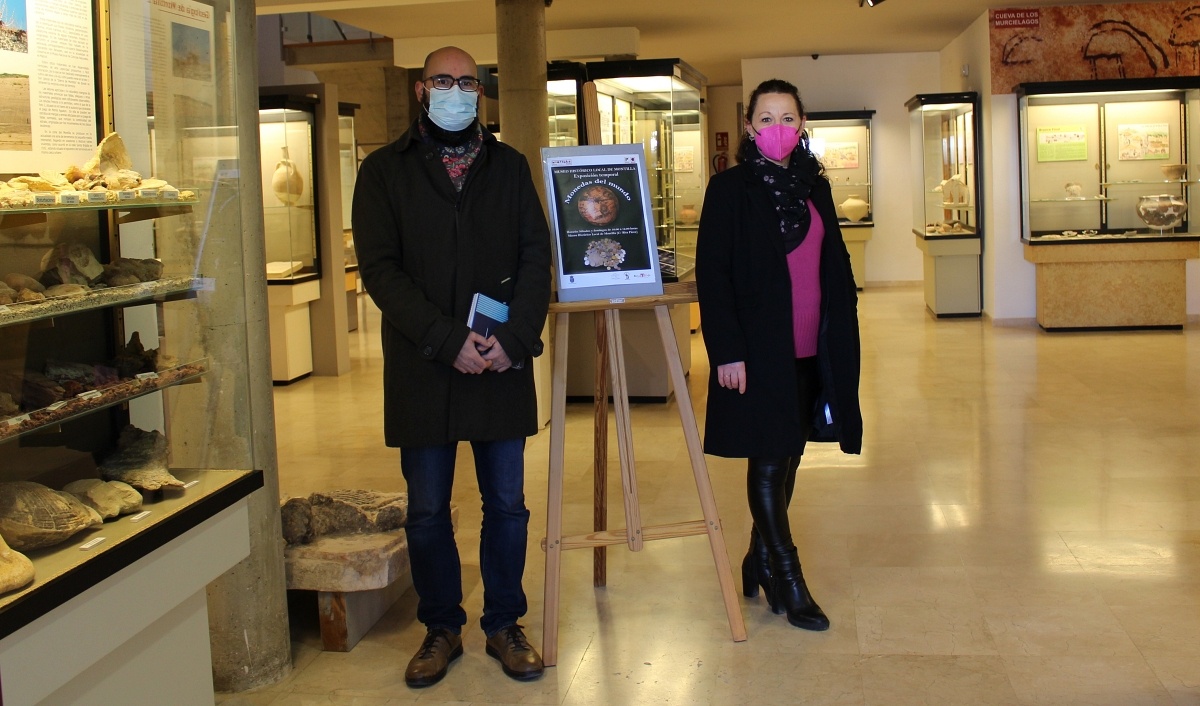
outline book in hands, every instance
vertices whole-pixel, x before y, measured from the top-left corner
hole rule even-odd
[[[481,293],[476,293],[473,297],[467,322],[470,329],[478,333],[485,338],[489,337],[499,324],[507,322],[508,318],[508,306]]]
[[[473,297],[468,317],[468,325],[471,330],[486,338],[492,335],[497,326],[508,321],[508,306],[481,293],[476,293]],[[525,361],[514,361],[512,365],[513,369],[522,369]],[[479,351],[483,354],[487,349]]]

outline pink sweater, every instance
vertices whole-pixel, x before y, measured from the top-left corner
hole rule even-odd
[[[802,243],[786,256],[792,283],[792,301],[795,354],[798,359],[817,355],[817,339],[820,319],[821,295],[819,266],[821,247],[825,232],[824,225],[814,204],[809,199],[808,206],[812,217],[808,232]]]

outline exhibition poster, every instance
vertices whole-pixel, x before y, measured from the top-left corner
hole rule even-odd
[[[549,148],[541,150],[553,235],[559,301],[582,301],[662,294],[662,290],[643,148],[637,144]]]
[[[1084,126],[1053,126],[1051,127],[1038,127],[1036,133],[1037,162],[1085,161],[1088,157],[1087,140],[1087,132]]]
[[[98,142],[92,30],[92,4],[90,0],[3,0],[0,4],[0,107],[0,173],[36,174],[42,171],[61,171],[71,164],[82,164],[89,158]]]

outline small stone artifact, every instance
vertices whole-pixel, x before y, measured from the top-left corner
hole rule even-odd
[[[94,254],[87,246],[80,243],[60,243],[44,254],[40,263],[42,272],[40,282],[48,287],[57,284],[71,284],[90,285],[96,282],[104,271],[104,267],[96,258]]]
[[[386,493],[368,490],[336,490],[314,493],[307,498],[291,498],[285,501],[281,510],[285,539],[290,544],[307,543],[320,536],[334,534],[385,532],[403,527],[407,518],[407,493]]]
[[[38,483],[26,481],[0,482],[0,535],[12,548],[23,551],[54,545],[67,539],[81,530],[103,523],[99,514],[69,493],[54,490]]]
[[[166,437],[157,431],[145,431],[128,424],[122,431],[118,440],[118,450],[108,457],[99,467],[100,476],[107,480],[118,480],[140,489],[151,491],[166,487],[183,487],[183,482],[171,475],[167,467],[168,453]]]
[[[10,548],[0,536],[0,594],[23,587],[34,579],[35,572],[32,562],[24,555]]]
[[[64,486],[63,491],[73,495],[86,505],[92,508],[105,519],[116,517],[124,512],[129,511],[124,509],[129,506],[129,499],[127,493],[113,484],[117,481],[106,482],[97,478],[88,478],[74,481]],[[138,508],[141,503],[141,494],[126,484],[120,483],[126,488],[134,492],[137,496]]]

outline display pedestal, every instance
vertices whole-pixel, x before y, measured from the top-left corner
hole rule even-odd
[[[6,704],[94,704],[212,706],[214,695],[205,587],[249,554],[249,525],[247,500],[243,498],[0,641],[0,701]]]
[[[1045,330],[1125,328],[1159,328],[1180,329],[1186,322],[1186,260],[1200,257],[1200,241],[1159,241],[1161,242],[1079,242],[1045,245],[1024,244],[1024,258],[1036,265],[1036,321]]]
[[[852,224],[842,224],[841,229],[843,238],[850,257],[853,276],[858,290],[862,291],[866,278],[866,246],[873,235],[873,226],[856,226]]]
[[[272,380],[276,383],[287,384],[313,373],[312,327],[310,313],[310,303],[319,299],[321,294],[320,280],[313,279],[305,282],[283,284],[269,283],[268,295]]]
[[[925,302],[930,311],[938,317],[962,317],[979,316],[982,310],[980,296],[980,264],[981,246],[979,238],[933,237],[923,237],[917,234],[915,242],[924,255],[924,284]]]

